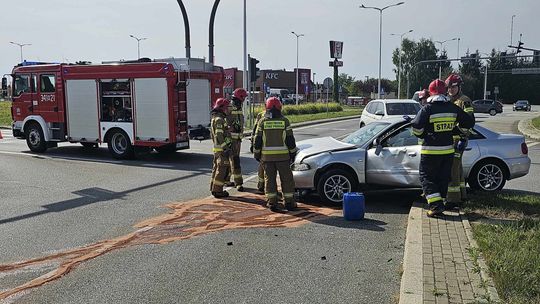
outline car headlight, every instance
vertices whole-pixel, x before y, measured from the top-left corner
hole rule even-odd
[[[310,170],[310,166],[308,164],[302,163],[294,163],[291,168],[293,172],[294,171],[305,171]]]

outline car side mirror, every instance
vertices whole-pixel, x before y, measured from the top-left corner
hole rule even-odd
[[[384,112],[381,110],[379,110],[375,112],[375,115],[380,116],[384,116]]]
[[[377,156],[381,153],[383,146],[381,144],[380,138],[375,138],[373,142],[373,146],[375,146],[375,155],[377,155]]]

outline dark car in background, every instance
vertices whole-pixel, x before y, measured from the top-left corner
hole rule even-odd
[[[475,113],[487,113],[491,115],[492,116],[496,115],[498,113],[502,113],[503,111],[503,105],[499,102],[492,100],[476,100],[472,102],[472,104]]]
[[[513,106],[513,111],[517,111],[521,110],[526,111],[531,111],[531,106],[528,100],[518,100]]]

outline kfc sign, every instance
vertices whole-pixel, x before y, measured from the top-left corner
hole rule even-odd
[[[343,42],[337,41],[330,41],[330,50],[331,58],[340,59],[342,58],[343,44]]]
[[[279,78],[279,74],[277,73],[265,73],[265,79],[268,80],[278,80]]]

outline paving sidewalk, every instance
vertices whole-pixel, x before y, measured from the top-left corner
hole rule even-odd
[[[399,303],[424,303],[428,304],[451,303],[499,303],[500,301],[491,279],[487,273],[487,267],[480,254],[476,243],[473,238],[470,223],[463,213],[446,211],[444,217],[434,218],[428,218],[422,204],[416,202],[410,210],[403,268],[403,273]]]

